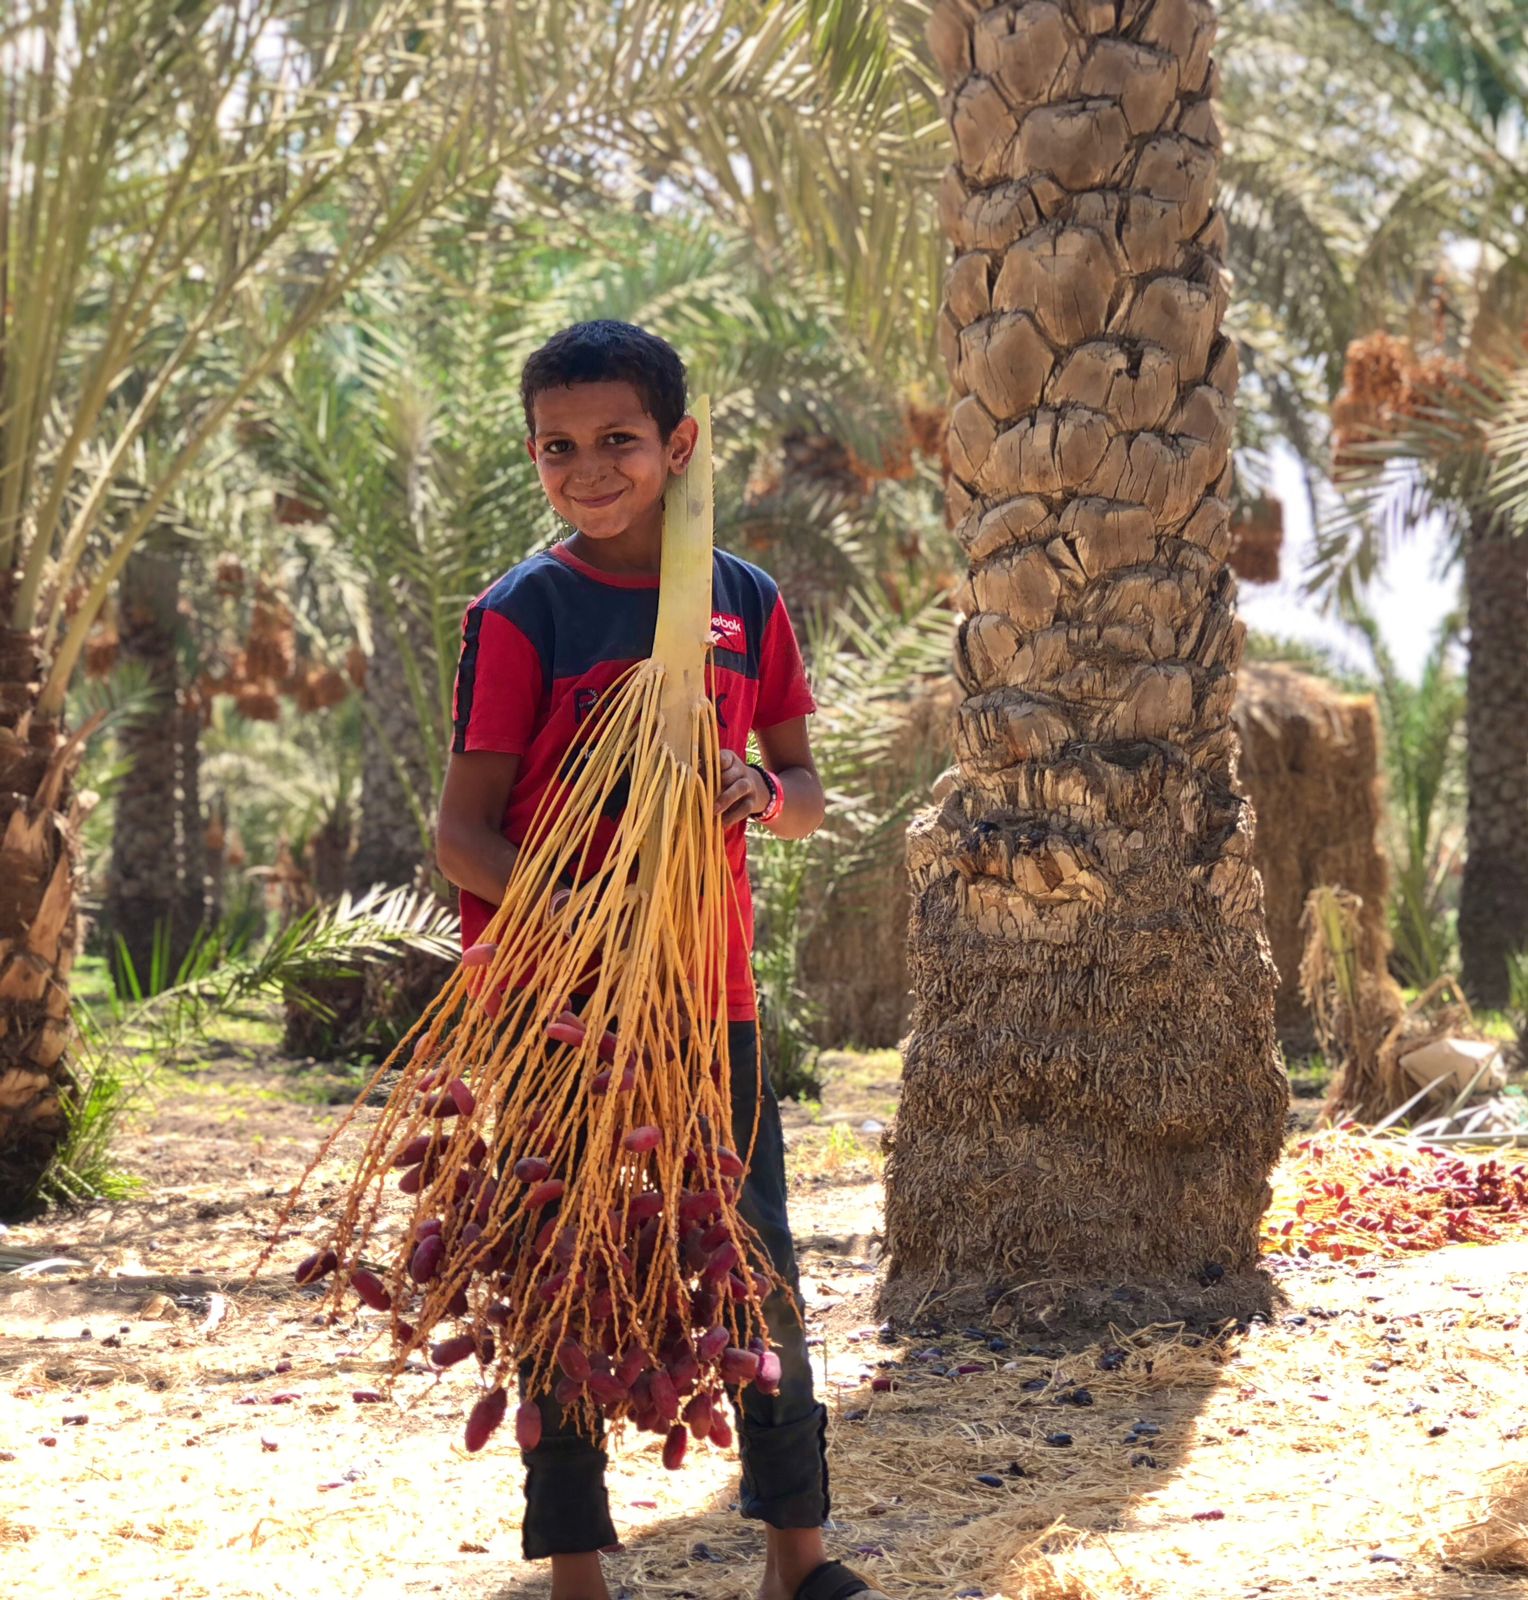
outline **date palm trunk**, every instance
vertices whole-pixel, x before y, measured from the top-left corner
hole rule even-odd
[[[373,653],[367,662],[360,811],[357,846],[349,866],[349,882],[359,891],[380,883],[392,887],[414,883],[427,854],[418,819],[421,808],[428,815],[432,802],[417,705],[410,686],[401,627],[408,629],[410,642],[420,630],[409,628],[406,611],[400,611],[401,624],[388,614],[379,596],[371,609],[375,620]]]
[[[33,634],[0,624],[0,1217],[15,1214],[32,1196],[66,1130],[61,1097],[73,1084],[66,1049],[70,1036],[68,982],[77,949],[78,927],[74,871],[76,840],[71,784],[78,753],[58,721],[36,710],[44,667]],[[11,579],[0,575],[0,617],[10,616],[12,594]]]
[[[1462,980],[1473,1003],[1498,1009],[1509,1003],[1509,957],[1528,948],[1528,710],[1523,701],[1523,654],[1528,645],[1528,539],[1480,525],[1471,530],[1464,553],[1469,638],[1466,705],[1467,853],[1460,889],[1459,916]]]
[[[1230,714],[1242,641],[1227,558],[1236,351],[1222,331],[1225,227],[1214,205],[1220,139],[1212,106],[1214,12],[1206,0],[1040,0],[995,5],[939,0],[929,37],[947,83],[956,160],[944,179],[940,212],[954,251],[939,332],[952,382],[949,512],[971,567],[959,600],[957,761],[909,833],[913,1023],[887,1173],[888,1311],[906,1312],[931,1294],[990,1299],[1018,1284],[1086,1318],[1091,1284],[1150,1283],[1159,1309],[1193,1303],[1203,1281],[1254,1296],[1258,1225],[1280,1144],[1287,1091],[1273,1036],[1273,979],[1247,807],[1234,788],[1236,745]]]
[[[102,917],[116,969],[123,948],[140,985],[148,989],[157,949],[165,956],[167,981],[175,973],[204,921],[207,907],[204,830],[199,795],[199,718],[186,699],[179,657],[180,567],[174,555],[139,548],[124,567],[118,604],[122,660],[136,660],[145,670],[153,698],[150,708],[122,728],[119,746],[129,765],[116,793],[112,852]]]

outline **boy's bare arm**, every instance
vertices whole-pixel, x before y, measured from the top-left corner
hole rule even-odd
[[[784,804],[780,814],[767,827],[778,836],[787,839],[800,839],[809,836],[822,824],[825,811],[824,789],[812,756],[807,720],[803,715],[758,731],[757,737],[764,763],[777,777],[782,787]]]
[[[440,804],[436,835],[436,861],[447,880],[495,906],[501,902],[516,855],[516,848],[501,832],[503,818],[521,761],[520,756],[481,750],[450,755]]]

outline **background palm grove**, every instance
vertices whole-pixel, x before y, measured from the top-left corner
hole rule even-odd
[[[451,968],[455,905],[431,849],[463,608],[497,573],[558,536],[524,451],[517,373],[527,353],[569,321],[616,316],[671,339],[715,409],[718,541],[778,576],[810,661],[829,821],[811,842],[753,841],[762,1026],[801,1187],[855,1180],[864,1229],[825,1209],[824,1238],[869,1238],[859,1320],[933,1340],[958,1326],[999,1381],[1055,1399],[1019,1361],[1115,1327],[1098,1370],[1153,1370],[1120,1327],[1240,1328],[1296,1293],[1269,1264],[1279,1157],[1318,1120],[1387,1148],[1417,1126],[1461,1151],[1528,1138],[1518,1037],[1528,1005],[1528,41],[1519,0],[457,0],[13,0],[0,19],[0,1217],[0,1272],[79,1257],[154,1212],[163,1109],[246,1084],[313,1117],[260,1194],[288,1187]],[[1107,1584],[1007,1529],[908,1592],[1095,1595]],[[1437,546],[1436,587],[1458,597],[1417,674],[1395,666],[1410,618],[1375,601],[1398,547],[1417,538]],[[1237,588],[1276,580],[1283,574],[1344,643],[1329,653],[1244,629]],[[1481,1065],[1472,1077],[1419,1079],[1405,1049],[1442,1042]],[[1188,1595],[1214,1562],[1200,1549],[1172,1580]],[[1060,1499],[1033,1526],[1084,1526]]]

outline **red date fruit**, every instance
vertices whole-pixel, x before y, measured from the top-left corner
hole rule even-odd
[[[456,1364],[475,1353],[477,1342],[472,1334],[460,1334],[432,1345],[430,1352],[430,1360],[436,1367],[447,1368]]]
[[[718,1325],[709,1328],[698,1341],[698,1354],[702,1362],[708,1364],[715,1360],[727,1348],[730,1335],[726,1328]]]
[[[554,1384],[553,1396],[559,1406],[566,1408],[576,1403],[584,1394],[584,1384],[565,1376],[557,1379]]]
[[[728,1241],[715,1250],[706,1261],[702,1275],[703,1281],[716,1282],[730,1275],[739,1258],[739,1254],[734,1244]]]
[[[657,1149],[662,1141],[662,1130],[653,1125],[643,1125],[629,1131],[622,1139],[622,1145],[625,1150],[637,1154],[647,1153]]]
[[[650,1379],[650,1391],[653,1407],[666,1422],[671,1422],[677,1417],[679,1409],[679,1397],[670,1377],[666,1371],[660,1368],[653,1372]]]
[[[535,1185],[529,1191],[526,1197],[526,1204],[529,1209],[534,1210],[540,1209],[562,1198],[566,1188],[565,1181],[558,1179],[549,1179]]]
[[[448,1086],[447,1093],[461,1116],[471,1116],[476,1108],[475,1096],[466,1083],[459,1077],[453,1079]]]
[[[528,1453],[536,1449],[542,1439],[543,1421],[539,1405],[527,1401],[519,1406],[516,1413],[515,1428],[517,1442],[521,1450]]]
[[[721,1355],[720,1368],[724,1381],[730,1384],[746,1384],[752,1382],[759,1373],[760,1358],[754,1352],[729,1346]]]
[[[364,1269],[358,1269],[351,1274],[351,1285],[361,1300],[374,1310],[387,1311],[392,1309],[392,1300],[388,1291],[376,1275]]]
[[[685,1393],[692,1387],[699,1372],[699,1364],[694,1354],[687,1350],[667,1364],[667,1370],[678,1392]]]
[[[418,1193],[422,1185],[423,1171],[422,1166],[415,1165],[406,1170],[399,1182],[399,1188],[401,1192],[412,1195]]]
[[[473,1219],[480,1226],[486,1226],[498,1191],[497,1180],[491,1178],[486,1180],[478,1194],[473,1213]]]
[[[613,1373],[593,1372],[587,1381],[588,1390],[595,1400],[604,1406],[615,1406],[625,1401],[630,1394],[627,1388]]]
[[[537,1289],[538,1298],[551,1305],[557,1298],[567,1281],[567,1276],[566,1272],[559,1272],[539,1285]]]
[[[575,1048],[582,1045],[587,1035],[587,1028],[577,1019],[565,1020],[561,1018],[547,1025],[546,1032],[548,1037],[555,1042],[567,1045]]]
[[[537,1184],[549,1178],[552,1170],[550,1163],[541,1157],[529,1156],[520,1159],[513,1168],[513,1174],[517,1181],[529,1185]]]
[[[439,1234],[431,1234],[418,1244],[411,1258],[409,1272],[415,1282],[422,1285],[431,1282],[437,1274],[444,1255],[444,1242]]]
[[[310,1255],[296,1269],[295,1277],[298,1285],[307,1285],[315,1282],[337,1270],[339,1262],[336,1252],[331,1248]]]
[[[723,1177],[740,1178],[744,1175],[744,1164],[738,1155],[730,1149],[723,1147],[717,1150],[716,1155],[717,1169]]]
[[[626,1214],[628,1227],[637,1227],[659,1216],[663,1209],[663,1197],[659,1192],[650,1190],[637,1194],[628,1205]]]
[[[682,1425],[676,1425],[668,1430],[662,1454],[663,1465],[670,1470],[677,1470],[683,1465],[690,1432]]]
[[[568,1377],[580,1383],[586,1382],[591,1374],[591,1366],[588,1356],[576,1340],[566,1339],[558,1347],[556,1354],[557,1363]]]
[[[462,955],[461,964],[463,968],[475,968],[490,965],[497,953],[498,947],[496,943],[488,942],[480,942],[468,948]]]
[[[391,1165],[395,1168],[404,1168],[416,1165],[424,1160],[430,1148],[433,1136],[428,1133],[416,1137],[400,1148],[393,1158]]]
[[[721,1209],[721,1196],[717,1190],[709,1189],[696,1194],[687,1195],[682,1202],[680,1214],[682,1222],[697,1222],[711,1218]]]
[[[685,1406],[682,1416],[692,1435],[696,1441],[703,1441],[709,1437],[713,1419],[713,1401],[709,1393],[702,1392],[692,1397]]]
[[[482,1449],[492,1434],[502,1422],[507,1410],[507,1393],[501,1388],[496,1388],[477,1400],[471,1412],[465,1429],[465,1448],[474,1453]]]
[[[782,1378],[782,1365],[779,1355],[773,1351],[767,1350],[758,1357],[758,1370],[755,1383],[761,1393],[769,1396],[778,1395]]]
[[[629,1391],[647,1366],[644,1352],[638,1347],[633,1347],[620,1355],[616,1362],[614,1370],[615,1375]]]
[[[701,1235],[701,1245],[708,1251],[714,1250],[730,1240],[730,1225],[723,1219],[716,1222]]]
[[[733,1443],[733,1437],[732,1430],[725,1417],[718,1409],[713,1417],[711,1430],[709,1438],[712,1445],[722,1449],[729,1449]]]

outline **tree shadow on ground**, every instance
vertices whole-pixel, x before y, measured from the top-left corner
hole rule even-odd
[[[1483,1497],[1490,1470],[1522,1461],[1528,1378],[1522,1359],[1528,1244],[1494,1246],[1372,1264],[1278,1263],[1273,1314],[1214,1330],[1181,1324],[1121,1330],[1089,1341],[934,1321],[898,1337],[833,1315],[817,1323],[830,1416],[831,1548],[895,1599],[937,1600],[1000,1595],[1009,1600],[1139,1600],[1143,1597],[1416,1597],[1428,1600],[1502,1600],[1522,1593],[1522,1571],[1492,1571],[1460,1531],[1505,1513]],[[651,1520],[626,1527],[623,1550],[609,1560],[612,1589],[692,1600],[747,1600],[761,1576],[762,1535],[736,1516],[730,1464],[714,1463],[708,1488],[684,1498],[683,1473],[665,1482],[655,1459],[630,1482],[661,1483]],[[495,1600],[529,1600],[547,1593],[545,1573],[525,1568],[486,1591]]]

